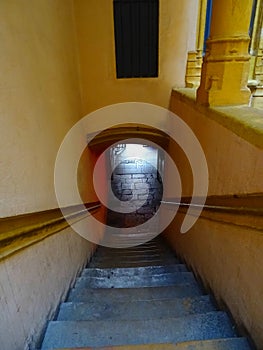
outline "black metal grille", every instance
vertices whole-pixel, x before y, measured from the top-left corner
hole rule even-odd
[[[159,10],[159,0],[114,0],[114,18],[115,40],[116,64],[117,78],[154,77],[158,77],[158,54]]]

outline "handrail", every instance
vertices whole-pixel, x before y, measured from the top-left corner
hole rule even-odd
[[[208,196],[204,205],[200,204],[201,202],[197,200],[193,200],[193,204],[191,204],[191,197],[182,198],[180,202],[179,198],[163,200],[162,202],[164,205],[171,206],[178,205],[178,212],[185,213],[189,208],[193,209],[188,214],[195,217],[195,209],[199,209],[198,216],[204,219],[215,221],[223,224],[227,224],[254,229],[258,231],[263,231],[263,194],[258,195],[236,196]],[[202,211],[200,215],[200,208],[202,208]]]
[[[53,209],[46,211],[28,214],[7,218],[0,218],[0,260],[20,250],[64,229],[69,226],[68,219],[73,223],[83,219],[83,217],[102,207],[99,202],[85,203],[86,209],[76,210],[80,205],[63,208],[70,212],[64,216],[59,208]],[[82,204],[81,208],[83,208]]]
[[[225,205],[209,204],[209,205],[205,203],[204,205],[196,203],[178,202],[180,201],[170,200],[164,200],[160,203],[171,205],[176,205],[180,207],[187,208],[198,209],[203,208],[203,210],[206,210],[220,212],[226,212],[230,213],[239,214],[253,215],[258,216],[263,215],[263,207],[259,207],[239,206],[229,206]],[[233,199],[233,197],[230,198]]]

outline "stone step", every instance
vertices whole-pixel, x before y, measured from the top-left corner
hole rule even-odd
[[[220,339],[197,341],[192,341],[179,343],[175,344],[167,343],[157,344],[135,345],[112,346],[110,347],[96,347],[74,348],[70,348],[70,350],[251,350],[248,342],[246,338],[224,338]],[[56,350],[69,350],[69,348],[62,348]]]
[[[191,272],[174,272],[172,273],[158,274],[154,275],[140,276],[119,276],[99,277],[80,277],[78,278],[75,286],[82,288],[126,288],[147,287],[151,287],[166,286],[180,284],[189,283],[196,284],[196,280]]]
[[[131,251],[125,252],[119,251],[121,252],[104,252],[103,254],[97,253],[93,256],[93,259],[97,259],[112,258],[118,257],[119,258],[128,258],[139,257],[137,258],[146,257],[152,257],[157,258],[155,257],[167,258],[165,257],[171,258],[175,258],[175,256],[173,253],[169,252],[159,252],[155,250],[153,251],[149,251],[141,250],[140,252],[136,251]]]
[[[96,252],[103,253],[104,251],[106,252],[110,251],[111,252],[129,251],[137,250],[135,251],[147,250],[151,250],[172,251],[169,246],[165,245],[162,239],[155,239],[141,244],[137,243],[136,244],[136,240],[134,241],[134,245],[129,247],[116,247],[118,248],[103,246],[98,245]],[[134,237],[136,238],[140,236],[141,235],[136,234]],[[144,237],[150,233],[143,233]]]
[[[156,266],[151,266],[132,268],[106,268],[102,269],[98,268],[88,268],[84,269],[81,275],[82,277],[89,276],[97,277],[120,276],[145,276],[150,275],[167,273],[174,272],[187,272],[187,267],[183,264],[176,264],[172,265],[168,265],[162,266],[164,265]]]
[[[151,254],[147,254],[125,255],[121,255],[113,254],[115,255],[95,256],[91,259],[91,262],[95,263],[116,261],[119,262],[132,262],[143,261],[141,262],[153,261],[157,260],[158,261],[164,261],[163,265],[167,261],[173,261],[173,262],[177,261],[176,257],[172,255]]]
[[[140,254],[126,255],[128,256],[115,254],[113,255],[107,255],[103,256],[97,255],[99,256],[94,255],[91,260],[92,261],[100,262],[103,261],[111,261],[109,260],[118,261],[143,261],[160,260],[164,260],[163,266],[164,264],[165,266],[165,261],[176,260],[178,259],[173,255],[167,255],[151,254]]]
[[[107,248],[109,243],[110,244],[110,248],[116,249],[116,247],[119,249],[129,248],[138,247],[136,246],[153,247],[158,247],[165,246],[163,243],[154,241],[149,241],[149,243],[143,243],[146,241],[151,238],[155,236],[155,234],[157,233],[148,231],[142,232],[138,232],[138,227],[133,227],[135,228],[129,228],[127,233],[127,229],[124,228],[122,232],[121,227],[118,234],[114,236],[115,235],[110,235],[110,240],[107,234],[107,230],[106,230],[104,238],[102,241],[102,246]]]
[[[115,254],[102,256],[98,255],[93,256],[91,261],[94,262],[116,261],[138,261],[138,260],[142,261],[163,260],[165,265],[165,261],[170,260],[177,260],[175,256],[172,254],[144,254],[139,253],[141,254],[133,254],[121,255]]]
[[[138,288],[123,288],[119,289],[117,288],[111,289],[103,288],[105,289],[81,288],[83,287],[73,288],[70,292],[68,297],[68,301],[81,302],[101,302],[105,303],[118,302],[123,302],[160,300],[170,300],[174,298],[178,298],[199,296],[203,294],[201,290],[198,285],[188,284],[179,284],[175,286],[160,287]]]
[[[173,318],[153,320],[133,321],[113,320],[109,321],[54,321],[49,323],[42,346],[42,350],[69,347],[102,346],[125,345],[155,343],[162,343],[166,342],[175,343],[187,341],[235,337],[235,332],[227,316],[224,312],[211,312],[204,314],[191,315],[179,318]]]
[[[58,315],[57,320],[62,321],[93,320],[140,320],[153,319],[176,318],[192,314],[204,313],[217,310],[211,301],[209,296],[200,296],[202,297],[188,298],[181,298],[170,300],[135,301],[106,303],[102,301],[99,303],[78,303],[68,302],[61,304],[60,310]]]
[[[129,267],[141,267],[150,266],[169,265],[173,265],[179,263],[179,262],[176,258],[163,261],[165,260],[164,259],[144,260],[127,260],[123,261],[120,259],[116,259],[112,260],[110,259],[98,262],[99,261],[91,261],[88,265],[88,267],[103,268],[108,268]]]
[[[109,250],[113,250],[111,251],[118,250],[132,250],[149,249],[153,249],[168,250],[172,251],[170,247],[169,246],[164,244],[161,242],[155,242],[151,241],[141,244],[136,244],[132,246],[124,248],[116,247],[110,246],[112,247],[102,246],[98,245],[97,248],[98,251]]]
[[[100,247],[96,250],[96,254],[118,253],[127,252],[140,252],[144,251],[149,252],[168,252],[172,253],[171,249],[167,247],[159,246],[146,246],[142,245],[140,246],[136,246],[128,248],[116,248]]]

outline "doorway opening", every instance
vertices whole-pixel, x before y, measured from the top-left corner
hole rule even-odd
[[[113,200],[110,206],[112,209],[108,210],[107,219],[107,225],[120,228],[133,228],[137,232],[143,232],[148,229],[145,224],[143,230],[138,226],[145,223],[155,215],[161,203],[163,192],[162,175],[164,163],[163,158],[163,153],[161,149],[145,144],[121,144],[116,144],[110,149],[111,185],[111,189],[114,195],[115,201]],[[128,213],[123,213],[120,209],[124,205],[133,211]]]

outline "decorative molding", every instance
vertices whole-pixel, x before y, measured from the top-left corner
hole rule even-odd
[[[200,85],[197,91],[197,99],[198,103],[210,106],[239,105],[248,105],[250,97],[250,91],[247,86],[249,70],[249,65],[250,55],[248,54],[249,36],[247,35],[238,35],[240,36],[218,37],[212,38],[206,41],[207,47],[202,66],[201,79]],[[217,84],[210,84],[211,76],[217,76]]]
[[[237,37],[229,37],[210,39],[207,40],[207,53],[204,58],[204,62],[223,62],[238,61],[242,62],[250,60],[250,56],[247,51],[247,48],[250,40],[248,36],[241,36]]]
[[[231,36],[225,37],[227,36],[221,37],[214,37],[213,39],[209,39],[208,38],[207,43],[217,43],[221,45],[223,43],[243,43],[247,44],[250,40],[250,39],[248,35],[242,35],[238,36]]]
[[[163,131],[151,127],[147,127],[142,125],[130,125],[126,126],[123,126],[111,128],[100,132],[89,142],[89,137],[94,135],[88,135],[87,139],[89,148],[94,151],[99,152],[103,152],[107,148],[114,144],[114,143],[119,142],[128,138],[140,138],[151,141],[159,145],[163,148],[167,148],[169,141],[169,136]]]
[[[4,259],[18,251],[38,242],[70,226],[69,225],[59,208],[50,210],[27,214],[0,219],[0,260]],[[78,205],[68,207],[67,209],[68,215],[65,217],[73,223],[83,219],[92,212],[96,211],[101,207],[100,202],[94,202],[90,203],[86,203],[85,206],[88,209],[83,211],[83,207]]]
[[[188,54],[186,69],[185,81],[186,87],[191,88],[197,88],[200,84],[201,73],[202,63],[202,56],[199,56],[199,55],[198,51],[189,51]]]

